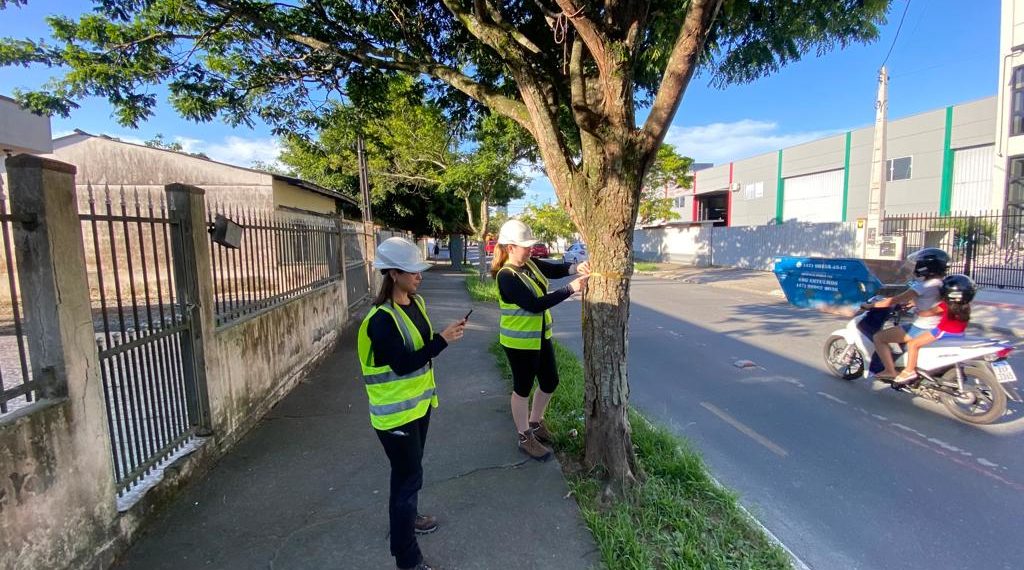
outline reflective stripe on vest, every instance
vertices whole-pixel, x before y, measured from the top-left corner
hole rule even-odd
[[[513,303],[507,303],[499,294],[499,305],[501,312],[499,327],[499,341],[501,345],[511,348],[533,350],[539,350],[542,338],[552,338],[552,319],[550,311],[546,310],[542,313],[535,313],[528,311]],[[530,291],[538,298],[546,293],[548,282],[532,260],[527,260],[526,264],[540,283],[516,270],[511,265],[506,265],[501,269],[512,271],[525,283]]]
[[[437,406],[436,389],[432,367],[429,362],[418,370],[399,376],[388,366],[375,366],[371,341],[368,334],[369,322],[377,312],[382,311],[388,314],[395,322],[407,351],[420,350],[426,343],[413,322],[403,310],[397,308],[389,302],[372,308],[361,324],[358,336],[358,352],[366,390],[368,395],[371,424],[378,430],[390,430],[423,417],[430,406]],[[413,300],[427,323],[430,336],[434,334],[422,298],[416,295]]]

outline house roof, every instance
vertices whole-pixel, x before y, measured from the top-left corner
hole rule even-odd
[[[121,140],[107,135],[95,135],[76,128],[72,133],[53,139],[54,142],[73,137],[87,137],[107,139],[122,144],[158,151],[171,153],[193,159],[224,166],[235,169],[269,175],[274,179],[286,182],[312,192],[346,202],[354,206],[360,205],[355,199],[338,191],[329,189],[303,179],[267,171],[245,167],[213,160],[205,157],[158,147],[151,147]]]

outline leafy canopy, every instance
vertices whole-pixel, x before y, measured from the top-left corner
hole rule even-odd
[[[446,103],[469,113],[471,98],[517,120],[524,119],[517,86],[528,74],[551,86],[546,96],[563,112],[559,123],[569,140],[579,135],[567,111],[571,91],[567,50],[583,17],[610,40],[609,46],[631,60],[637,103],[652,101],[691,3],[673,0],[581,3],[570,23],[564,21],[566,1],[526,0],[504,2],[449,0],[438,2],[403,0],[352,2],[345,0],[300,0],[290,3],[257,0],[95,0],[95,11],[76,20],[61,15],[47,18],[56,43],[8,37],[0,42],[0,65],[42,65],[67,68],[67,73],[42,90],[18,95],[33,110],[67,116],[83,96],[99,96],[112,102],[118,122],[133,126],[151,116],[156,102],[151,85],[167,84],[172,105],[182,116],[202,122],[220,116],[231,124],[249,124],[256,116],[286,131],[317,123],[323,109],[315,103],[342,92],[352,96],[378,88],[382,70],[400,70],[435,79],[432,88],[448,92]],[[709,31],[699,61],[705,73],[715,85],[752,81],[802,57],[807,51],[823,51],[877,38],[877,22],[883,19],[889,0],[724,0]],[[0,0],[0,9],[23,4],[25,0]],[[601,71],[591,64],[585,74],[594,77]],[[559,33],[559,23],[568,25],[569,33]]]

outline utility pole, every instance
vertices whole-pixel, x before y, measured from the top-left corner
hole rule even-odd
[[[865,237],[865,252],[876,244],[881,231],[881,222],[885,206],[886,162],[887,104],[888,73],[884,65],[879,72],[872,156],[872,163],[868,202],[868,213]]]
[[[364,250],[367,263],[367,275],[372,288],[373,279],[371,264],[375,255],[376,238],[370,202],[369,175],[363,140],[360,134],[357,138],[357,155],[359,178],[359,183],[361,195],[361,208],[363,220]]]

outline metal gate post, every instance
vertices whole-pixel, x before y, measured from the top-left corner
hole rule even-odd
[[[199,265],[205,266],[206,283],[210,281],[205,205],[203,189],[182,184],[170,184],[165,186],[170,218],[176,226],[172,233],[172,257],[177,300],[183,315],[189,324],[187,333],[182,335],[181,346],[187,405],[189,410],[189,418],[198,435],[204,436],[212,434],[212,423],[206,377],[206,364],[203,340],[204,327],[210,322],[207,313],[212,310],[209,302],[204,304],[204,299],[211,299],[212,295],[201,295]],[[203,257],[204,263],[196,263],[199,257]]]

